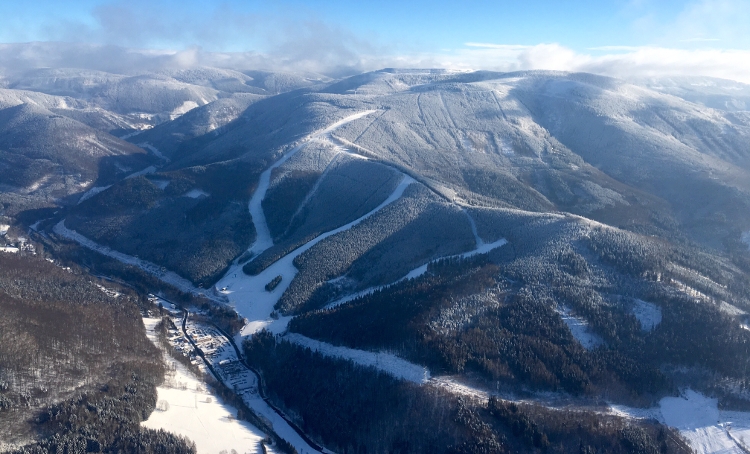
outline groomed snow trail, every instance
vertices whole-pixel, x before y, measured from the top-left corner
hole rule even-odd
[[[427,383],[430,379],[430,374],[426,367],[417,365],[390,353],[382,352],[373,352],[332,345],[327,343],[312,339],[297,333],[291,333],[282,337],[286,340],[302,346],[307,347],[324,355],[349,360],[357,364],[376,368],[394,377],[418,384]]]
[[[440,257],[432,260],[412,270],[405,276],[391,283],[379,286],[372,287],[347,296],[326,305],[324,309],[330,309],[360,297],[365,296],[397,284],[408,279],[416,278],[426,273],[428,265],[441,260],[453,258],[467,258],[472,256],[489,252],[508,243],[506,239],[500,239],[491,243],[484,243],[477,235],[477,247],[473,250],[460,254],[449,256]]]
[[[343,125],[368,115],[377,111],[373,110],[368,110],[348,116],[334,123],[323,130],[313,134],[300,144],[284,155],[261,174],[257,189],[253,194],[248,204],[248,209],[251,215],[256,231],[256,239],[254,243],[248,250],[252,255],[257,255],[274,245],[262,206],[262,202],[270,184],[270,179],[272,171],[280,166],[306,146],[311,140],[324,140],[329,141],[328,138],[331,132]]]
[[[75,231],[67,228],[62,220],[54,226],[53,232],[101,254],[115,259],[123,263],[136,266],[166,283],[171,285],[184,292],[207,297],[208,298],[220,302],[219,299],[206,290],[196,288],[190,281],[154,263],[144,260],[119,252],[108,247],[95,242]]]
[[[345,225],[322,234],[286,255],[254,277],[245,275],[240,264],[233,265],[224,277],[215,285],[226,295],[239,314],[248,320],[241,334],[246,337],[265,328],[276,334],[284,332],[291,317],[280,317],[276,319],[271,317],[275,305],[298,272],[293,263],[295,258],[326,238],[349,229],[363,221],[400,198],[405,190],[414,180],[406,175],[390,196],[378,206],[361,217]],[[278,276],[282,277],[281,283],[271,292],[266,291],[265,285]]]

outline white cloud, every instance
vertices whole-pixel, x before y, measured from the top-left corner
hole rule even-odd
[[[595,54],[579,53],[558,44],[542,44],[534,46],[474,43],[459,49],[434,53],[416,53],[396,55],[362,42],[350,41],[345,44],[338,38],[348,36],[346,31],[326,28],[324,24],[311,24],[309,29],[300,31],[298,35],[275,44],[273,53],[247,52],[228,53],[208,52],[196,47],[178,51],[159,51],[130,49],[113,46],[59,43],[0,44],[0,73],[12,74],[38,67],[75,67],[122,73],[130,73],[168,68],[185,68],[201,66],[211,66],[243,70],[257,69],[321,73],[333,76],[341,76],[388,67],[415,68],[481,69],[501,71],[534,70],[538,69],[593,73],[622,78],[682,75],[699,75],[730,79],[750,84],[750,51],[707,49],[690,50],[659,47],[616,47],[607,52],[608,48],[597,48]]]
[[[438,66],[445,66],[458,69],[487,69],[503,71],[533,70],[538,69],[584,72],[588,72],[621,78],[683,75],[687,76],[698,75],[723,78],[750,83],[750,50],[699,49],[691,50],[661,47],[606,46],[591,49],[599,52],[595,55],[579,53],[558,44],[542,44],[534,46],[521,46],[482,44],[481,46],[471,43],[464,48],[449,54],[431,56],[431,60],[438,62]]]

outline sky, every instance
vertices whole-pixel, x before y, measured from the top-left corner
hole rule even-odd
[[[202,0],[112,0],[39,0],[32,2],[0,0],[0,43],[46,42],[32,51],[19,52],[19,46],[0,47],[0,62],[24,60],[30,66],[71,57],[77,65],[114,65],[116,61],[108,62],[102,49],[141,49],[140,56],[154,64],[155,57],[179,65],[247,65],[337,75],[390,67],[434,67],[500,70],[544,69],[593,72],[621,77],[672,75],[706,75],[750,82],[750,0],[621,0],[601,1],[499,0],[493,1],[399,0],[359,1],[327,0],[230,0],[218,2]],[[135,63],[132,51],[128,62]]]

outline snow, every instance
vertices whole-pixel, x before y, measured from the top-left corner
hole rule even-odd
[[[106,185],[108,186],[94,187],[92,188],[83,194],[79,200],[78,203],[79,204],[86,200],[103,191],[111,187],[111,185]]]
[[[638,409],[621,406],[611,406],[612,412],[622,416],[637,418],[653,418],[678,430],[697,454],[739,454],[747,452],[750,447],[750,413],[743,412],[718,410],[718,399],[711,398],[690,389],[685,389],[680,397],[665,397],[661,399],[658,407],[646,409]]]
[[[166,401],[170,407],[166,411],[156,410],[142,423],[143,427],[166,430],[173,433],[185,436],[195,442],[198,454],[207,453],[214,454],[223,450],[229,451],[233,449],[240,453],[253,453],[261,452],[261,442],[265,437],[264,433],[246,421],[239,421],[235,418],[237,410],[226,404],[217,396],[209,391],[199,378],[194,375],[181,364],[174,362],[165,355],[165,359],[175,367],[174,374],[165,380],[165,384],[157,388],[157,402]],[[158,347],[154,328],[160,319],[144,318],[148,336]]]
[[[171,182],[168,180],[150,179],[151,183],[163,190],[168,186]]]
[[[183,196],[196,199],[202,197],[208,197],[209,193],[197,188],[194,188],[188,192],[183,195]]]
[[[16,253],[19,252],[19,248],[15,247],[6,246],[2,246],[1,248],[0,246],[0,252],[12,253]]]
[[[186,330],[195,343],[204,353],[205,357],[212,365],[224,384],[234,390],[236,394],[242,398],[246,405],[269,424],[276,434],[294,446],[300,454],[316,452],[289,424],[286,420],[282,417],[261,398],[258,391],[258,378],[254,373],[239,362],[236,352],[227,339],[215,328],[198,323],[189,320],[186,324]],[[175,320],[177,325],[180,320]],[[326,450],[322,452],[330,452]]]
[[[6,235],[6,234],[10,228],[10,226],[6,224],[0,224],[0,236],[2,236]]]
[[[126,179],[128,179],[144,175],[153,173],[157,170],[155,166],[149,166],[139,171],[133,173],[127,176]]]
[[[273,307],[290,284],[298,271],[293,264],[295,258],[326,238],[349,229],[366,219],[401,197],[406,188],[414,181],[411,177],[405,176],[390,196],[378,206],[361,217],[345,225],[322,234],[283,257],[264,270],[256,276],[246,276],[242,270],[242,265],[235,263],[221,280],[216,284],[215,288],[226,289],[221,292],[229,297],[230,304],[234,305],[237,312],[249,321],[242,330],[242,336],[250,335],[265,328],[276,334],[284,332],[290,317],[272,318]],[[279,275],[283,276],[281,283],[271,292],[266,291],[265,285]]]
[[[411,363],[392,354],[384,352],[373,352],[332,345],[327,343],[315,340],[296,333],[289,333],[282,338],[328,356],[346,359],[360,365],[373,367],[397,378],[420,384],[426,383],[430,378],[430,373],[425,367]]]
[[[662,315],[661,308],[651,303],[646,302],[636,298],[635,304],[632,310],[634,315],[640,323],[642,331],[651,331],[662,322]]]
[[[564,306],[562,306],[556,310],[560,315],[564,322],[568,327],[575,339],[579,341],[583,347],[589,350],[593,349],[604,343],[604,341],[600,337],[589,330],[589,323],[584,319],[571,314],[570,309]]]
[[[138,146],[144,149],[147,149],[160,159],[168,162],[171,160],[165,156],[155,147],[149,143],[145,142],[143,143],[138,144]]]
[[[182,103],[184,104],[177,107],[171,112],[170,117],[171,120],[174,120],[184,114],[195,108],[199,107],[198,103],[194,101],[189,100]],[[201,101],[206,105],[207,101],[201,98]]]
[[[54,226],[53,232],[70,240],[74,241],[87,248],[95,251],[101,254],[115,259],[123,263],[139,267],[144,271],[155,276],[162,281],[169,284],[186,293],[190,293],[204,296],[215,301],[218,299],[209,292],[205,290],[195,288],[191,282],[173,272],[153,263],[114,250],[106,246],[98,244],[75,231],[67,228],[63,220]]]

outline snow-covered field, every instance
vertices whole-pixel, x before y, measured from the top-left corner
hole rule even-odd
[[[641,325],[641,329],[645,331],[651,331],[662,322],[662,315],[661,308],[651,303],[636,299],[633,309],[633,313],[640,323]]]
[[[265,437],[264,433],[246,421],[236,420],[236,409],[226,404],[207,389],[201,380],[178,363],[174,362],[164,354],[168,365],[174,365],[174,371],[168,372],[164,385],[157,388],[158,395],[157,408],[169,408],[165,410],[156,409],[142,425],[149,428],[166,430],[173,433],[186,436],[196,443],[198,453],[214,454],[224,450],[228,452],[234,450],[238,453],[262,453],[261,442]],[[144,318],[148,336],[158,347],[154,327],[160,320],[156,318]]]
[[[264,419],[273,429],[276,434],[294,446],[300,454],[318,452],[313,448],[272,408],[259,396],[258,383],[258,377],[241,363],[229,341],[216,328],[189,321],[186,325],[186,331],[191,338],[202,351],[225,385],[234,390],[254,413]],[[174,320],[178,324],[179,320]]]
[[[604,343],[600,337],[590,331],[588,322],[583,318],[572,315],[570,309],[563,306],[556,310],[570,330],[575,339],[579,341],[586,349],[591,350]]]
[[[750,413],[719,410],[717,404],[717,399],[709,398],[700,393],[687,389],[678,397],[666,397],[661,400],[658,407],[647,409],[635,409],[618,406],[612,406],[613,413],[638,418],[653,418],[669,426],[676,428],[687,441],[697,454],[742,454],[750,451]]]

